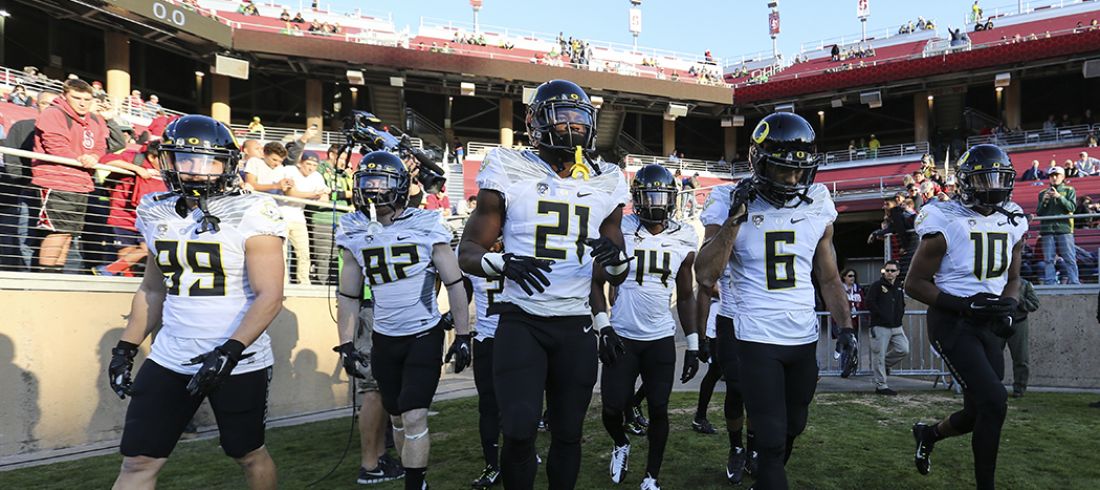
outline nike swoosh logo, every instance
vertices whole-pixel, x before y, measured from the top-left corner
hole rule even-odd
[[[400,241],[406,240],[407,239],[411,237],[409,236],[397,236],[397,240]]]
[[[671,247],[672,245],[673,244],[666,243],[662,243],[661,246],[663,248]]]
[[[578,192],[577,195],[578,198],[581,198],[586,197],[592,194],[593,193],[586,193]]]
[[[727,479],[729,479],[733,477],[735,475],[729,471],[727,467],[726,473],[727,475]]]
[[[584,329],[584,333],[586,334],[591,332],[593,330],[593,326],[590,325]]]
[[[1006,221],[1004,222],[999,222],[998,221],[997,226],[1003,226],[1009,223]]]
[[[806,219],[808,218],[804,217],[796,219],[792,217],[790,221],[791,221],[792,224],[795,224],[805,220]]]

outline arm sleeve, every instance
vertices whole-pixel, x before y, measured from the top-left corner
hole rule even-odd
[[[281,212],[273,199],[267,196],[255,195],[258,201],[251,206],[242,219],[239,230],[244,240],[259,235],[266,235],[277,236],[285,239],[287,235],[287,228]]]

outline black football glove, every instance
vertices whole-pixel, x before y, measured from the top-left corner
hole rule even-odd
[[[605,326],[599,332],[599,357],[602,364],[609,365],[613,364],[620,356],[625,355],[625,347],[621,339],[611,326]]]
[[[620,266],[629,262],[634,257],[628,257],[625,252],[609,239],[601,237],[599,238],[589,238],[585,240],[585,244],[592,249],[590,254],[594,259],[597,264],[605,268]]]
[[[990,327],[992,332],[1000,338],[1007,339],[1016,333],[1016,327],[1012,316],[1006,315],[1005,316],[997,317],[990,320]]]
[[[445,332],[446,331],[453,330],[455,327],[454,317],[452,312],[448,311],[447,313],[442,314],[439,324]]]
[[[858,366],[858,337],[855,328],[843,328],[840,333],[837,342],[840,353],[840,366],[842,370],[841,375],[842,378],[847,378],[857,370]]]
[[[988,293],[978,293],[965,298],[956,296],[941,292],[935,300],[935,306],[954,311],[964,316],[972,316],[986,318],[993,318],[1010,315],[1017,309],[1018,301],[1010,297],[1003,297]]]
[[[252,357],[253,353],[243,354],[245,348],[244,344],[234,339],[229,339],[223,344],[204,354],[192,358],[185,366],[201,365],[197,373],[192,377],[187,386],[188,392],[192,395],[208,395],[216,391],[222,382],[231,375],[233,370],[240,360]]]
[[[333,348],[332,350],[340,354],[342,365],[349,379],[353,377],[363,379],[365,379],[363,372],[369,365],[369,357],[360,352],[355,346],[353,342],[347,342]]]
[[[449,364],[453,358],[455,363],[454,370],[456,374],[461,372],[471,364],[472,355],[471,354],[471,334],[456,334],[455,339],[451,345],[446,355],[444,362]]]
[[[109,382],[112,389],[121,399],[125,399],[127,395],[131,395],[133,359],[136,355],[138,350],[138,346],[132,343],[126,341],[120,340],[116,346],[111,350],[111,360],[108,368]]]
[[[695,377],[699,369],[699,350],[685,350],[684,355],[684,360],[682,372],[680,379],[682,383],[686,383]]]
[[[711,361],[711,349],[710,345],[711,343],[710,339],[705,336],[703,336],[700,341],[700,344],[698,354],[698,361],[709,364]]]
[[[735,218],[735,224],[740,224],[745,222],[748,216],[747,209],[748,204],[756,198],[756,189],[751,178],[743,178],[734,187],[731,191],[730,200],[730,205],[728,218]]]
[[[545,290],[545,286],[549,286],[550,282],[544,272],[551,272],[553,261],[545,259],[538,259],[533,257],[517,255],[511,253],[497,254],[488,253],[484,256],[482,260],[485,271],[494,276],[503,276],[515,282],[529,295],[533,295],[535,290],[542,294]]]

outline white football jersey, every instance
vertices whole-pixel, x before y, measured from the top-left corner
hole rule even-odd
[[[806,194],[814,202],[778,209],[759,197],[748,204],[747,221],[741,225],[734,245],[730,263],[735,321],[737,338],[741,340],[782,345],[800,345],[817,341],[818,326],[815,314],[815,290],[811,280],[813,261],[818,242],[826,229],[838,216],[830,194],[823,184],[813,184]],[[717,187],[711,192],[701,217],[703,225],[722,224],[728,215],[732,185]],[[797,204],[795,198],[788,205]]]
[[[386,226],[370,220],[361,212],[352,212],[341,216],[336,237],[336,245],[352,252],[367,282],[371,288],[374,301],[374,331],[387,336],[405,336],[417,334],[435,327],[440,319],[436,301],[436,283],[437,273],[432,263],[433,245],[450,243],[453,235],[440,213],[419,209],[406,209],[390,225]]]
[[[716,318],[718,314],[719,306],[719,298],[711,298],[709,313],[706,323],[705,333],[706,337],[713,339],[717,339],[716,326]]]
[[[475,340],[481,340],[494,338],[499,320],[499,315],[489,315],[487,311],[489,306],[495,301],[503,290],[503,277],[487,278],[470,275],[468,276],[472,283],[474,292],[474,299],[477,317],[475,327],[476,333]]]
[[[620,336],[634,340],[651,341],[674,335],[676,324],[671,312],[672,296],[676,289],[676,279],[684,260],[698,249],[698,236],[692,226],[670,220],[667,229],[656,235],[649,233],[636,214],[624,216],[621,227],[628,256],[633,257],[626,280],[618,287],[615,303],[611,311],[611,324]]]
[[[229,195],[210,199],[207,204],[210,213],[219,218],[219,232],[199,232],[202,212],[195,208],[184,218],[175,211],[178,196],[159,193],[144,196],[136,211],[136,227],[146,242],[162,273],[167,291],[162,310],[162,327],[155,337],[149,358],[166,368],[182,374],[195,374],[201,366],[182,366],[185,362],[222,344],[235,332],[255,297],[250,285],[245,260],[245,242],[253,236],[268,235],[286,238],[286,225],[274,199],[264,194]],[[233,373],[240,374],[263,369],[274,364],[268,335],[265,331],[243,352],[255,354],[240,361]]]
[[[947,251],[933,280],[940,290],[956,296],[965,297],[980,293],[1002,294],[1008,279],[1007,271],[1011,263],[1013,249],[1025,234],[1028,228],[1026,217],[1017,217],[1015,226],[1001,212],[984,216],[955,200],[923,206],[915,221],[915,231],[920,236],[941,233],[947,242]],[[1009,202],[1004,209],[1010,212],[1023,214],[1021,209],[1015,202]]]
[[[510,303],[533,315],[549,317],[590,315],[589,297],[593,265],[589,249],[583,242],[588,238],[598,238],[600,224],[617,208],[629,200],[628,184],[624,175],[616,165],[597,162],[599,173],[594,168],[589,178],[561,178],[533,152],[494,148],[487,153],[477,179],[478,187],[500,192],[505,199],[505,218],[502,232],[505,251],[515,254],[553,260],[552,272],[545,274],[550,282],[544,293],[528,294],[508,279],[500,296],[502,303]]]

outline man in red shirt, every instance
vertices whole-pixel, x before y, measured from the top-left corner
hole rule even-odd
[[[441,188],[434,194],[427,196],[425,209],[438,211],[442,213],[444,217],[452,216],[449,198],[445,193],[444,189]]]
[[[32,184],[39,189],[41,200],[37,227],[47,230],[38,252],[39,265],[45,270],[58,272],[64,266],[73,235],[79,235],[83,230],[89,193],[94,190],[91,170],[105,153],[108,131],[104,120],[91,113],[95,103],[92,86],[82,80],[72,79],[63,84],[63,96],[56,99],[52,105],[41,112],[35,125],[34,152],[76,159],[83,168],[45,162],[40,160],[32,160]]]
[[[136,176],[121,177],[110,193],[110,209],[106,224],[111,227],[114,238],[114,245],[117,250],[117,260],[110,264],[97,266],[91,270],[96,275],[133,277],[131,267],[145,259],[148,253],[148,248],[135,226],[137,207],[146,194],[168,191],[159,173],[159,140],[147,143],[140,153],[127,152],[120,155],[110,155],[106,158],[120,158],[124,163],[131,159],[134,167],[123,167],[136,172]]]

